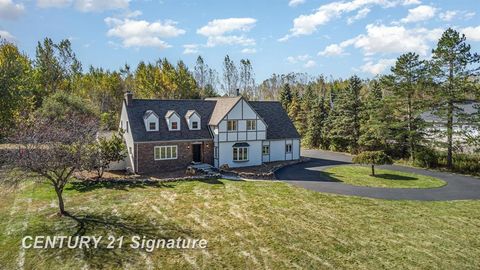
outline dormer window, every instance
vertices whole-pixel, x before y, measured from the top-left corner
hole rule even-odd
[[[171,122],[171,130],[178,130],[178,122]]]
[[[157,114],[151,110],[147,110],[145,113],[143,118],[144,118],[145,129],[148,131],[158,131],[159,129],[159,118]]]
[[[149,130],[156,130],[156,123],[154,122],[150,122],[149,125]]]
[[[168,110],[165,116],[165,118],[169,131],[176,131],[181,130],[180,119],[180,117],[178,113],[172,110]]]
[[[194,110],[188,110],[186,114],[185,115],[185,119],[187,123],[190,130],[200,130],[201,128],[200,122],[201,120],[200,114]]]

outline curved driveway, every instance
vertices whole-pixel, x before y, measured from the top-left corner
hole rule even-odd
[[[285,167],[276,172],[276,179],[308,189],[322,192],[382,199],[405,200],[422,200],[426,201],[449,200],[480,199],[480,179],[472,177],[449,173],[394,165],[384,166],[379,166],[380,168],[426,175],[438,178],[447,182],[447,185],[437,188],[382,188],[355,186],[346,184],[326,178],[320,172],[329,167],[341,165],[351,164],[351,156],[345,154],[318,150],[304,150],[301,155],[312,159],[307,162]]]

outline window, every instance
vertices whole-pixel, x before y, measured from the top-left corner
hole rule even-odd
[[[214,147],[214,158],[218,158],[218,147]]]
[[[123,121],[121,121],[120,123],[120,127],[123,131]]]
[[[230,131],[236,131],[237,129],[237,121],[235,120],[228,120],[227,123],[227,130]]]
[[[193,121],[192,124],[192,129],[198,129],[198,122],[197,121]]]
[[[171,146],[156,146],[154,149],[154,159],[157,160],[164,160],[177,159],[177,146],[175,145]]]
[[[149,130],[156,130],[156,123],[154,122],[149,122]]]
[[[178,130],[178,122],[171,122],[171,130]]]
[[[131,155],[133,155],[132,147],[129,147],[130,156]]]
[[[292,144],[286,144],[285,148],[285,152],[288,153],[292,153]]]
[[[262,154],[265,155],[269,155],[269,147],[268,145],[264,145],[263,147],[262,145]]]
[[[126,121],[126,133],[130,132],[129,131],[129,128],[128,121]]]
[[[246,125],[247,123],[247,130],[252,131],[252,130],[256,130],[256,120],[247,120]]]
[[[248,161],[248,147],[234,147],[233,150],[233,161]]]

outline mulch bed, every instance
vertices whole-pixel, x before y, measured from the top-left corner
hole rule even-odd
[[[276,171],[286,166],[292,165],[305,162],[310,159],[302,157],[302,158],[298,160],[288,161],[280,161],[265,163],[261,165],[257,166],[252,166],[246,167],[225,169],[219,170],[223,173],[232,173],[237,175],[242,178],[253,179],[275,180],[275,171]]]

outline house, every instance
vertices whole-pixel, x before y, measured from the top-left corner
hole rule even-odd
[[[124,136],[128,151],[126,163],[127,168],[137,173],[152,173],[185,168],[193,161],[211,164],[216,167],[226,165],[233,167],[253,166],[268,162],[287,160],[295,160],[300,158],[300,136],[279,102],[265,101],[247,101],[241,96],[231,97],[211,98],[203,100],[160,100],[134,99],[132,93],[127,92],[123,103],[119,127],[124,131]]]

